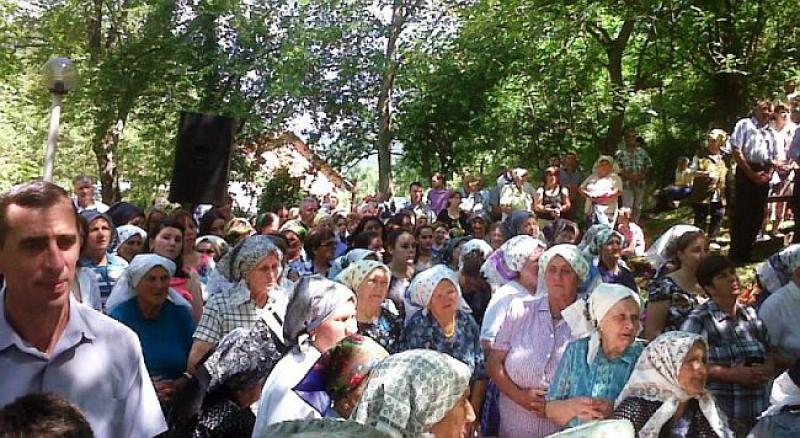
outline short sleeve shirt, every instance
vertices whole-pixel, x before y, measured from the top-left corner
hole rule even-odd
[[[640,173],[652,167],[652,162],[650,157],[644,149],[638,146],[630,150],[626,148],[618,151],[616,156],[619,163],[622,168],[627,171],[636,173]]]
[[[732,135],[729,141],[732,149],[741,151],[746,161],[751,163],[764,164],[768,164],[777,158],[777,142],[773,131],[768,124],[761,125],[753,116],[739,120],[736,124]]]
[[[267,323],[276,339],[276,343],[282,343],[283,337],[282,326],[285,313],[285,300],[270,300],[263,309],[258,309],[254,300],[250,299],[240,303],[230,295],[224,292],[212,294],[207,302],[200,320],[192,338],[205,342],[216,344],[227,334],[234,329],[241,327],[248,329],[252,328],[259,319],[263,319]]]
[[[77,405],[83,412],[97,437],[117,437],[150,438],[167,430],[161,408],[144,362],[138,338],[132,331],[120,323],[80,303],[73,296],[69,298],[69,320],[52,354],[48,355],[31,346],[11,327],[5,316],[5,291],[0,291],[0,375],[0,408],[12,402],[19,397],[31,393],[52,392]]]
[[[758,317],[754,308],[738,305],[734,316],[723,311],[712,299],[696,308],[682,325],[681,330],[702,335],[707,339],[709,345],[708,354],[709,363],[730,367],[746,364],[747,359],[759,359],[765,362],[768,348],[767,330],[762,322]],[[753,387],[710,379],[707,383],[707,387],[713,395],[717,404],[729,418],[752,421],[769,405],[769,385]]]

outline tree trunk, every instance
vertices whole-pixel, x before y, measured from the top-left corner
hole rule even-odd
[[[388,193],[392,174],[391,169],[391,145],[393,138],[391,119],[392,115],[392,97],[397,68],[397,48],[400,36],[407,18],[407,10],[402,0],[394,0],[391,25],[385,52],[385,59],[386,63],[381,82],[381,88],[378,100],[378,108],[379,126],[378,139],[379,185],[378,189],[380,193]]]
[[[93,142],[93,149],[97,159],[102,193],[102,201],[106,204],[110,205],[121,200],[121,193],[119,185],[119,178],[116,152],[125,127],[127,113],[118,119],[114,125],[108,127],[105,131],[104,135]]]
[[[608,69],[612,92],[612,106],[609,127],[602,149],[605,154],[613,154],[616,150],[623,137],[624,118],[627,105],[627,89],[623,75],[623,59],[625,50],[635,26],[635,19],[627,18],[624,22],[616,38],[607,41],[606,48],[608,60]]]

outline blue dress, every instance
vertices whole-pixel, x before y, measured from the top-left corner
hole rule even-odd
[[[584,396],[599,398],[615,401],[626,384],[645,345],[643,340],[635,340],[619,358],[609,360],[600,347],[592,364],[587,364],[587,357],[589,342],[589,337],[584,337],[573,341],[568,345],[560,361],[555,377],[548,390],[547,400],[564,400]],[[568,422],[567,427],[574,427],[583,423],[576,417]]]
[[[473,371],[471,382],[488,378],[484,354],[480,341],[480,329],[471,315],[459,309],[456,313],[456,332],[451,338],[446,337],[438,322],[430,312],[425,316],[422,311],[417,311],[408,321],[402,336],[397,352],[413,349],[428,349],[447,354],[468,365]]]
[[[170,379],[178,378],[186,370],[188,357],[192,342],[192,336],[196,326],[187,307],[177,305],[168,300],[164,304],[160,313],[155,319],[147,319],[142,315],[135,297],[115,307],[111,311],[110,316],[118,320],[130,328],[138,335],[143,352],[145,364],[151,377],[160,377]]]

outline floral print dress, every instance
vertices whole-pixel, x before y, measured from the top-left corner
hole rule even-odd
[[[670,301],[670,307],[667,314],[666,322],[663,332],[680,330],[680,328],[691,312],[701,304],[707,301],[707,298],[684,290],[669,276],[663,276],[652,281],[648,287],[648,304],[663,301]]]
[[[454,335],[448,338],[437,321],[430,312],[419,311],[410,318],[407,324],[397,351],[404,351],[414,349],[428,349],[447,354],[468,365],[472,371],[471,382],[487,378],[486,364],[483,349],[480,343],[480,329],[471,315],[461,310],[456,311],[456,330]]]

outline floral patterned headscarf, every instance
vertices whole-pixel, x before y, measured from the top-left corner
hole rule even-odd
[[[371,426],[396,438],[422,435],[449,413],[468,389],[472,370],[467,365],[446,354],[431,350],[410,350],[390,356],[379,363],[372,370],[367,386],[350,420]]]
[[[375,364],[389,356],[388,352],[379,344],[370,338],[359,334],[355,334],[340,341],[337,345],[321,356],[306,376],[293,388],[296,393],[319,412],[324,415],[330,403],[344,398],[358,387],[366,380]]]
[[[548,247],[545,243],[530,236],[524,235],[514,237],[508,240],[487,259],[481,268],[481,273],[494,288],[499,287],[517,278],[520,272],[530,257],[537,252],[542,252]]]
[[[334,260],[329,271],[328,278],[334,279],[345,269],[353,263],[360,260],[371,260],[380,261],[380,258],[376,252],[371,250],[366,249],[354,248],[349,251],[345,254],[335,259]]]
[[[384,264],[378,261],[370,260],[359,260],[351,264],[338,275],[335,280],[347,286],[353,291],[357,293],[359,287],[366,278],[368,276],[376,269],[381,269],[385,271],[388,277],[390,277],[391,273],[388,267]]]
[[[480,252],[484,259],[485,259],[491,255],[493,251],[492,247],[485,241],[481,239],[473,239],[465,243],[460,253],[458,267],[460,272],[462,269],[464,264],[464,260],[465,256],[473,252]]]
[[[556,256],[560,256],[572,267],[581,283],[586,280],[589,274],[589,267],[588,263],[576,246],[567,244],[560,244],[550,248],[543,253],[539,260],[539,268],[540,283],[544,282],[545,273],[549,264]]]
[[[423,313],[427,316],[428,306],[436,288],[442,281],[450,281],[455,287],[460,298],[461,292],[457,273],[444,265],[439,264],[422,272],[415,276],[408,288],[408,294],[413,305],[422,309]]]
[[[233,330],[222,339],[214,352],[202,366],[209,376],[208,393],[223,385],[232,391],[247,389],[264,380],[282,356],[277,349],[269,327],[260,319],[251,329],[239,328]]]
[[[651,401],[661,402],[662,404],[644,425],[639,433],[640,437],[658,436],[663,425],[672,418],[679,404],[693,398],[697,398],[701,410],[712,429],[721,437],[732,436],[710,393],[706,391],[700,396],[691,396],[683,390],[679,382],[679,374],[684,361],[694,345],[699,342],[708,348],[705,339],[701,335],[679,331],[671,331],[661,335],[649,343],[640,356],[632,374],[616,401],[615,406],[630,397],[636,397]]]

